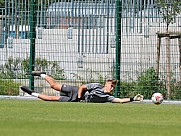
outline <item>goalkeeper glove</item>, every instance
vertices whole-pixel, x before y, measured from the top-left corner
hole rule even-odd
[[[144,97],[143,95],[139,94],[138,94],[132,98],[130,98],[130,101],[138,101],[142,102]]]

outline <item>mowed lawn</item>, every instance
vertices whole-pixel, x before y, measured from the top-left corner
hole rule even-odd
[[[181,136],[181,105],[172,104],[163,104],[159,105],[149,104],[144,103],[140,104],[131,103],[127,104],[115,104],[107,103],[103,104],[89,103],[67,103],[49,102],[38,100],[12,100],[0,99],[0,136]]]

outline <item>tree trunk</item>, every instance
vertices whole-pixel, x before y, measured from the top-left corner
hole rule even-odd
[[[179,73],[180,79],[179,83],[181,84],[181,38],[178,39],[179,47]]]
[[[171,85],[170,87],[171,79],[171,68],[170,64],[171,66],[170,62],[171,64],[170,51],[170,41],[169,34],[166,38],[166,72],[167,78],[166,76],[167,81],[166,79],[167,94],[167,99],[170,99],[171,91]]]
[[[159,76],[159,69],[160,55],[160,51],[161,41],[161,37],[158,37],[157,40],[157,56],[156,65],[156,69],[157,79]]]

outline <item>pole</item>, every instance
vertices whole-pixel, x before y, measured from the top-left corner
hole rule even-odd
[[[35,47],[36,31],[36,0],[31,0],[30,7],[30,65],[29,65],[30,71],[31,73],[34,69],[35,61]],[[32,90],[34,90],[34,77],[32,76],[30,76],[29,85]]]
[[[118,81],[115,91],[115,97],[118,97],[119,99],[120,95],[120,64],[121,60],[120,62],[121,58],[121,11],[122,9],[121,4],[121,0],[116,0],[116,26],[117,24],[116,29],[117,27],[116,32],[116,78]]]

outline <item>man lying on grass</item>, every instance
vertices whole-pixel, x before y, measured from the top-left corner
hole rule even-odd
[[[64,93],[64,95],[56,96],[49,96],[44,94],[40,94],[35,92],[24,86],[21,87],[22,90],[30,95],[34,96],[46,101],[68,102],[79,102],[81,101],[99,103],[111,102],[114,103],[125,103],[135,101],[143,101],[143,95],[141,95],[139,94],[133,97],[129,98],[125,98],[119,99],[121,98],[115,98],[115,97],[111,95],[118,81],[114,79],[107,79],[104,86],[98,83],[91,83],[80,86],[73,86],[64,84],[60,84],[56,83],[55,79],[54,79],[50,76],[47,75],[46,72],[35,71],[31,71],[33,72],[27,74],[34,76],[39,76],[43,78],[49,83],[50,87],[54,89],[63,93]]]

